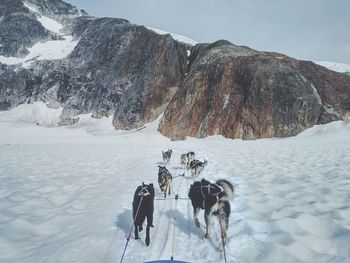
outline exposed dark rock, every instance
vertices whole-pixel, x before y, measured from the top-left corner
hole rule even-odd
[[[41,14],[52,18],[59,21],[64,21],[68,17],[86,16],[88,15],[84,10],[80,10],[80,11],[74,6],[70,4],[60,0],[26,0],[26,2],[35,6]]]
[[[298,61],[298,66],[303,74],[316,88],[326,108],[332,111],[334,110],[330,108],[333,108],[343,116],[350,112],[350,78],[345,74],[335,72],[309,61]],[[326,123],[327,121],[320,120],[320,123]]]
[[[7,56],[22,56],[28,53],[25,47],[30,47],[38,41],[49,37],[49,32],[37,21],[35,16],[29,12],[24,5],[20,1],[16,0],[4,0],[0,2],[0,55]]]
[[[13,66],[7,66],[0,63],[0,110],[7,110],[12,108],[18,105],[26,102],[30,102],[31,97],[35,101],[33,92],[41,86],[42,80],[40,76],[35,75],[29,71],[24,69],[19,69]]]
[[[29,53],[27,49],[39,41],[62,39],[59,35],[44,28],[42,24],[37,20],[37,16],[45,15],[58,21],[64,22],[68,31],[76,17],[87,15],[85,11],[78,11],[76,7],[59,0],[27,0],[26,3],[36,8],[41,13],[34,13],[26,6],[24,4],[23,0],[1,0],[0,5],[0,55],[9,57],[14,56],[19,57],[24,56]]]

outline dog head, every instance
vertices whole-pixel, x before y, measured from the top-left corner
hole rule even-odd
[[[195,158],[195,153],[193,152],[188,152],[187,155],[190,160],[194,160]]]
[[[172,150],[170,149],[169,148],[166,152],[162,151],[163,158],[170,158],[172,153]]]

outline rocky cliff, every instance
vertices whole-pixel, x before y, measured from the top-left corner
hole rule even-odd
[[[24,11],[28,5],[31,11],[30,15],[40,24],[36,19],[41,15],[47,15],[53,19],[57,16],[62,17],[59,21],[65,30],[65,34],[71,34],[79,41],[73,51],[65,59],[35,61],[24,67],[16,65],[2,65],[0,71],[0,109],[5,110],[13,107],[21,103],[42,100],[50,103],[52,107],[63,107],[60,124],[70,124],[76,121],[75,116],[81,113],[92,113],[95,118],[114,115],[113,122],[116,128],[130,129],[140,127],[145,123],[153,120],[164,111],[173,94],[182,83],[187,63],[187,46],[174,40],[170,35],[160,35],[142,26],[130,24],[127,20],[114,18],[96,18],[85,15],[77,16],[76,8],[63,5],[61,1],[46,1],[32,0],[24,3],[21,7]]]
[[[164,116],[159,129],[164,135],[174,138],[183,138],[187,136],[203,137],[221,133],[224,137],[251,139],[269,137],[282,137],[294,135],[311,126],[344,118],[350,111],[350,79],[347,75],[334,72],[310,62],[296,60],[280,54],[255,51],[247,47],[236,46],[223,40],[210,44],[199,44],[191,48],[191,55],[187,57],[189,45],[175,40],[168,34],[161,35],[142,26],[134,25],[123,19],[89,17],[87,13],[59,0],[3,0],[0,4],[0,60],[9,57],[24,57],[20,62],[0,64],[0,110],[6,110],[21,104],[40,100],[46,102],[51,107],[63,107],[60,125],[68,125],[77,121],[76,115],[89,112],[96,118],[113,115],[113,123],[116,129],[137,128],[153,120],[164,111]],[[25,56],[38,41],[48,44],[67,43],[73,48],[61,59],[43,59],[46,57]],[[56,24],[56,31],[48,28],[45,21]]]
[[[64,109],[62,119],[76,114],[90,112],[97,118],[114,114],[114,124],[116,128],[136,128],[147,122],[154,120],[160,113],[164,111],[167,104],[182,81],[186,65],[186,48],[172,39],[169,35],[161,36],[141,26],[131,25],[127,21],[109,18],[88,20],[88,25],[82,22],[80,26],[87,27],[81,34],[79,43],[66,61],[61,62],[60,67],[52,71],[52,75],[59,75],[65,71],[63,83],[62,76],[58,76],[57,81],[52,81],[50,87],[54,87],[55,93],[64,90]],[[74,33],[82,30],[76,27]]]
[[[192,49],[190,60],[191,65],[183,84],[172,99],[165,112],[160,128],[161,133],[167,136],[180,139],[186,136],[203,137],[219,134],[229,138],[237,138],[250,139],[270,137],[283,137],[295,135],[311,126],[341,119],[350,111],[350,78],[342,74],[334,72],[310,62],[300,61],[279,54],[254,51],[245,47],[238,47],[225,41],[219,41],[212,44],[199,44]]]

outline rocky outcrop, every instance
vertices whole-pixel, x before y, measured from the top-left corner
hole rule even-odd
[[[40,14],[49,17],[58,21],[64,22],[70,19],[72,19],[81,16],[87,16],[88,14],[83,10],[79,10],[74,6],[70,4],[60,0],[26,0],[26,2],[30,5],[35,6]]]
[[[348,105],[350,90],[350,79],[344,75],[333,72],[309,62],[298,61],[279,54],[267,53],[260,53],[244,47],[238,47],[229,43],[220,41],[210,45],[202,44],[194,47],[190,58],[191,64],[187,75],[182,86],[173,97],[165,112],[159,129],[161,133],[169,137],[180,139],[186,136],[201,137],[219,134],[229,138],[237,138],[250,139],[270,137],[283,137],[295,135],[307,128],[314,125],[341,119],[350,109]]]
[[[41,78],[36,76],[29,71],[22,69],[18,69],[13,66],[7,66],[0,63],[0,110],[5,110],[10,109],[20,104],[24,103],[29,102],[30,98],[33,98],[33,91],[38,89],[41,84]]]

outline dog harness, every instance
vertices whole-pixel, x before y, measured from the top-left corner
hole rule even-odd
[[[138,194],[138,196],[146,196],[150,195],[150,193],[147,188],[149,186],[142,186]]]
[[[161,179],[162,179],[163,182],[162,183],[160,186],[160,187],[167,186],[169,181],[170,181],[171,175],[167,174],[168,175],[162,175]]]
[[[192,169],[196,167],[198,165],[202,163],[198,160],[192,160],[190,163],[190,168]]]
[[[203,188],[207,188],[208,194],[212,196],[216,197],[216,198],[219,203],[220,199],[220,193],[221,195],[224,191],[223,187],[217,184],[213,184],[209,183],[209,184],[205,186],[204,187],[200,181],[201,189],[201,191],[203,199],[203,210],[205,207],[205,200],[206,200],[205,196],[203,192]]]
[[[223,186],[222,188],[220,185],[214,184],[209,183],[207,186],[203,186],[201,183],[201,188],[207,188],[207,190],[209,195],[218,197],[220,194],[224,192]]]

